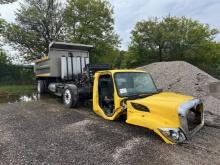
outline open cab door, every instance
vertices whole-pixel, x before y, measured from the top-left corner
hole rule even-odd
[[[120,100],[117,95],[117,92],[115,86],[113,74],[109,71],[101,71],[95,73],[93,89],[93,111],[98,115],[108,120],[114,120],[121,114],[122,110],[120,104]]]

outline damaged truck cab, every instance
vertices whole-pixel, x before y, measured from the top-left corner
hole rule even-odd
[[[99,71],[95,73],[93,89],[93,109],[96,114],[108,120],[116,120],[121,115],[126,115],[126,123],[144,127],[154,131],[157,134],[167,143],[171,144],[180,143],[188,139],[203,126],[204,120],[203,105],[201,101],[190,96],[186,96],[179,94],[158,90],[150,74],[146,72],[137,70],[108,70],[106,71]]]
[[[204,122],[203,104],[200,100],[192,97],[174,93],[158,90],[150,74],[146,72],[138,70],[108,70],[110,69],[108,65],[90,65],[90,52],[94,47],[91,45],[87,45],[72,43],[56,42],[52,42],[49,47],[49,51],[47,55],[44,55],[35,61],[35,72],[38,85],[38,93],[42,94],[46,92],[52,93],[57,96],[62,98],[65,106],[69,108],[73,107],[77,108],[79,101],[93,98],[93,109],[95,113],[107,120],[116,120],[120,115],[125,115],[127,123],[147,128],[152,130],[156,133],[167,143],[173,144],[182,142],[189,138],[203,126]]]

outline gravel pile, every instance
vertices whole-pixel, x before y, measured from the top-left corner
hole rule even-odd
[[[163,62],[153,63],[139,68],[137,69],[142,69],[147,71],[152,74],[153,77],[158,87],[158,88],[162,88],[166,91],[172,91],[179,92],[184,94],[191,95],[197,97],[203,97],[209,95],[208,85],[211,82],[219,81],[208,74],[194,66],[186,62],[180,61],[175,61],[173,62]]]
[[[139,69],[145,70],[149,72],[151,74],[155,81],[156,85],[160,88],[164,89],[164,91],[171,91],[193,96],[200,98],[204,101],[204,105],[206,110],[214,114],[220,115],[220,100],[212,96],[211,95],[209,88],[209,84],[214,82],[218,82],[219,80],[213,77],[196,67],[186,62],[180,61],[174,61],[172,62],[162,62],[154,63],[138,68]]]

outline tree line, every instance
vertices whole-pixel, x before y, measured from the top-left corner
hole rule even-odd
[[[33,84],[34,82],[34,70],[33,66],[29,65],[14,65],[12,64],[10,59],[8,58],[6,53],[2,50],[0,48],[0,84],[2,85],[6,85],[11,84],[9,85],[18,84]]]
[[[199,21],[194,20],[184,17],[173,17],[168,15],[168,16],[162,19],[157,18],[153,18],[148,20],[141,21],[137,23],[131,33],[131,42],[129,46],[128,51],[123,53],[118,59],[118,64],[122,67],[133,67],[145,65],[153,62],[170,61],[186,61],[206,71],[216,77],[220,79],[220,43],[215,41],[215,36],[219,33],[218,29],[212,28],[209,25],[200,23]]]
[[[145,65],[154,62],[179,60],[183,60],[191,63],[219,78],[220,78],[220,44],[214,40],[219,31],[218,30],[200,22],[186,17],[175,17],[169,15],[163,18],[152,18],[137,22],[131,33],[131,41],[127,51],[123,51],[119,50],[120,40],[114,29],[114,13],[113,8],[107,0],[69,0],[65,3],[57,0],[24,0],[20,5],[20,9],[16,11],[16,18],[14,23],[9,23],[0,18],[0,33],[4,38],[4,42],[8,43],[20,52],[20,56],[28,61],[33,61],[42,52],[47,53],[49,45],[52,41],[61,41],[94,45],[95,49],[91,53],[91,63],[110,63],[116,68],[134,68],[138,66]],[[0,3],[7,3],[7,0],[0,0]],[[14,0],[8,0],[9,3]]]

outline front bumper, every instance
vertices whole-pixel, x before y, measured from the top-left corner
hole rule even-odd
[[[179,118],[180,122],[180,126],[177,128],[171,128],[173,127],[165,128],[159,128],[156,130],[154,130],[157,134],[161,136],[161,137],[166,143],[171,144],[181,143],[187,140],[191,139],[191,137],[203,127],[204,123],[204,114],[203,105],[200,99],[193,99],[179,106],[178,111]],[[189,118],[192,117],[194,118]]]

